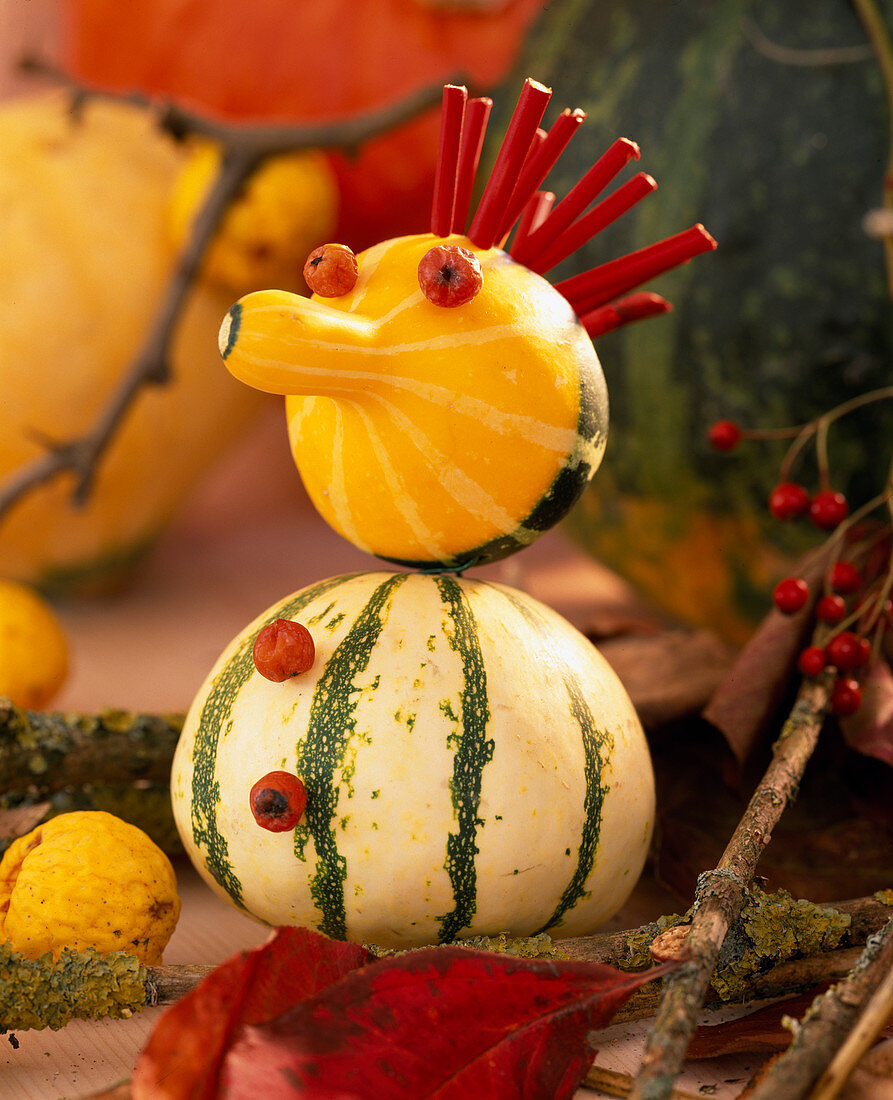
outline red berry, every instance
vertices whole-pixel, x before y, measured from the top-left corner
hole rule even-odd
[[[862,583],[862,574],[852,563],[845,561],[839,561],[834,564],[831,572],[830,581],[831,587],[838,592],[844,594],[850,594],[857,591]]]
[[[862,693],[860,685],[856,680],[848,678],[837,679],[832,688],[830,703],[831,709],[834,714],[843,717],[854,714],[861,707]]]
[[[340,244],[325,244],[311,252],[303,268],[304,279],[312,293],[324,297],[338,297],[351,291],[358,280],[358,266],[356,256],[348,246]]]
[[[845,603],[841,597],[837,595],[826,595],[819,600],[816,606],[816,617],[823,622],[833,624],[841,621],[845,615],[846,609]]]
[[[801,672],[807,676],[817,676],[823,671],[826,665],[826,659],[824,650],[820,647],[816,646],[810,646],[801,652],[798,661],[798,666]]]
[[[456,307],[470,302],[481,290],[483,283],[482,267],[476,255],[467,249],[457,246],[438,245],[433,247],[423,257],[418,266],[418,279],[421,290],[427,299],[436,305],[444,307]]]
[[[804,607],[809,597],[809,590],[806,582],[799,578],[790,577],[784,579],[777,584],[773,593],[773,600],[778,610],[788,615],[796,613]]]
[[[825,648],[825,653],[829,663],[835,666],[842,671],[847,671],[865,665],[870,655],[870,644],[867,651],[862,643],[867,641],[848,631],[843,631],[830,639]]]
[[[842,493],[829,489],[818,491],[809,504],[809,516],[814,525],[823,530],[834,530],[848,515],[849,507],[846,499]]]
[[[299,623],[283,619],[278,619],[263,628],[258,634],[253,645],[253,657],[256,670],[267,679],[278,683],[307,671],[312,667],[315,657],[315,649],[313,639],[306,627]]]
[[[260,779],[252,786],[249,796],[250,807],[257,824],[271,832],[282,832],[290,830],[296,826],[304,812],[307,800],[307,793],[305,785],[296,775],[283,771],[272,771]]]
[[[802,485],[791,482],[781,482],[771,491],[768,504],[770,512],[778,519],[783,520],[795,517],[806,513],[809,509],[810,501],[808,492]]]
[[[709,428],[708,435],[709,442],[713,448],[719,451],[726,452],[733,450],[738,444],[742,437],[742,431],[738,424],[730,420],[719,420]]]

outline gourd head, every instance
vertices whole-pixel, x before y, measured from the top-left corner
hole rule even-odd
[[[309,493],[325,519],[360,548],[399,563],[464,563],[501,556],[498,550],[526,544],[539,530],[526,522],[571,461],[574,500],[600,462],[606,441],[607,398],[604,380],[592,343],[566,299],[548,282],[497,248],[482,249],[458,234],[441,240],[425,233],[380,243],[357,257],[357,282],[340,296],[306,298],[280,291],[260,291],[235,304],[221,328],[221,351],[232,374],[253,387],[286,395],[291,446]],[[480,265],[480,290],[457,307],[435,304],[424,294],[420,270],[432,250],[461,248]]]
[[[292,451],[312,500],[325,519],[356,546],[399,565],[456,570],[494,560],[524,547],[560,520],[580,496],[600,462],[607,442],[607,391],[591,336],[670,307],[658,295],[621,296],[641,282],[716,245],[701,226],[553,286],[542,275],[657,185],[642,172],[583,215],[588,203],[639,152],[634,143],[619,138],[550,216],[551,194],[536,189],[585,114],[565,111],[547,134],[537,128],[551,91],[528,80],[476,212],[465,232],[467,203],[490,100],[466,100],[466,89],[447,85],[430,233],[384,241],[356,257],[344,245],[327,245],[312,254],[304,273],[316,293],[309,300],[274,289],[251,294],[232,307],[220,331],[220,350],[231,373],[254,388],[285,395]]]

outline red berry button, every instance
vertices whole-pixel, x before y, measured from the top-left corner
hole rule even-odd
[[[785,614],[794,614],[804,607],[809,597],[809,590],[806,582],[799,578],[790,577],[784,579],[777,584],[774,590],[773,599],[776,607]]]
[[[719,451],[725,452],[733,450],[738,444],[742,437],[742,431],[738,424],[730,420],[719,420],[708,429],[708,441],[713,448]]]
[[[856,592],[862,584],[862,574],[853,564],[847,561],[839,561],[834,564],[831,572],[830,581],[831,587],[836,591],[843,594],[850,594]]]
[[[798,667],[803,674],[810,677],[817,676],[823,671],[827,663],[826,659],[825,652],[821,647],[815,646],[811,646],[802,651],[798,660]]]
[[[271,832],[284,832],[294,828],[302,816],[306,807],[307,793],[305,785],[297,776],[285,771],[272,771],[260,779],[252,786],[249,796],[250,808],[258,825]]]
[[[816,616],[820,621],[831,624],[840,622],[843,618],[846,612],[846,607],[842,598],[837,595],[826,595],[819,600],[816,606]]]
[[[831,710],[835,714],[842,717],[850,716],[860,709],[862,698],[862,692],[859,684],[855,679],[845,678],[836,681],[833,686],[830,701]]]
[[[306,627],[299,623],[284,619],[278,619],[263,628],[258,634],[253,645],[253,659],[258,672],[266,678],[277,683],[307,671],[312,667],[315,659],[315,649],[313,639]]]
[[[771,492],[768,504],[770,512],[776,519],[785,520],[804,514],[809,510],[810,500],[809,495],[805,487],[799,484],[791,482],[781,482]]]
[[[848,671],[863,666],[870,659],[870,645],[866,640],[848,631],[843,631],[830,639],[825,648],[825,652],[828,662],[841,671]]]
[[[421,290],[427,299],[436,305],[444,307],[456,307],[470,302],[481,290],[483,283],[482,267],[476,255],[467,249],[457,246],[438,245],[426,252],[418,266],[418,279]]]
[[[812,499],[809,506],[809,515],[812,522],[815,526],[823,530],[834,530],[848,515],[849,507],[847,501],[843,494],[833,490],[827,489],[819,491]]]

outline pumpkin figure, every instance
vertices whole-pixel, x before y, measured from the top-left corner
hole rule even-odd
[[[640,282],[716,244],[701,226],[552,287],[540,274],[654,188],[654,181],[642,172],[586,213],[581,211],[639,151],[633,143],[620,138],[551,214],[539,185],[585,116],[565,110],[547,134],[538,128],[551,92],[528,80],[471,225],[465,231],[467,206],[490,100],[466,100],[465,88],[446,88],[431,233],[384,242],[357,256],[355,282],[324,286],[310,299],[279,291],[255,291],[233,306],[221,329],[220,350],[232,374],[258,389],[285,395],[292,449],[311,498],[326,520],[359,548],[400,565],[460,569],[500,558],[527,545],[562,518],[582,492],[599,463],[606,443],[607,403],[604,379],[589,336],[667,307],[657,296],[622,297]],[[508,253],[499,246],[521,218]]]
[[[629,699],[615,675],[590,642],[545,605],[502,585],[445,576],[369,573],[324,580],[276,604],[236,637],[215,665],[189,712],[173,763],[172,792],[175,816],[186,850],[214,891],[267,923],[312,926],[333,937],[406,947],[480,934],[529,935],[546,929],[563,936],[586,933],[611,915],[632,891],[647,854],[654,809],[653,777],[645,738]],[[276,619],[299,620],[313,633],[317,655],[312,669],[278,684],[259,674],[251,655],[259,630]],[[250,792],[266,776],[269,806],[281,795],[283,818],[288,814],[288,778],[306,788],[306,811],[282,831],[260,820]]]
[[[232,374],[259,388],[285,394],[295,455],[317,507],[336,529],[366,550],[402,563],[429,566],[427,573],[368,573],[324,580],[274,605],[237,637],[220,658],[192,705],[175,756],[171,786],[175,817],[186,849],[208,883],[261,921],[312,926],[331,936],[408,947],[478,935],[583,934],[611,916],[628,897],[644,864],[654,816],[653,774],[642,728],[620,681],[590,643],[559,615],[513,588],[446,574],[517,550],[559,519],[587,483],[604,450],[607,415],[605,385],[589,336],[668,307],[656,295],[626,295],[637,283],[715,244],[700,226],[554,288],[538,273],[653,187],[650,177],[636,177],[584,214],[595,195],[639,152],[631,142],[616,142],[549,217],[550,196],[538,187],[584,115],[566,110],[547,134],[538,129],[550,91],[529,80],[467,233],[467,207],[490,103],[446,87],[430,233],[383,242],[357,257],[342,244],[313,251],[304,270],[314,298],[268,290],[249,295],[231,309],[221,329],[221,351]],[[500,247],[520,216],[509,252]]]

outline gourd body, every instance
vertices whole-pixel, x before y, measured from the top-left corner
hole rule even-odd
[[[166,228],[168,196],[186,153],[160,132],[148,112],[120,104],[90,100],[74,120],[66,95],[39,94],[10,101],[0,109],[0,198],[5,215],[0,221],[0,250],[4,257],[4,291],[0,299],[0,380],[4,419],[0,442],[0,482],[44,454],[45,439],[63,443],[86,434],[110,400],[144,342],[177,257]],[[190,293],[173,341],[170,384],[141,392],[100,464],[89,502],[81,509],[71,505],[72,479],[66,476],[36,488],[5,517],[0,532],[0,573],[48,587],[102,588],[116,582],[170,521],[198,477],[258,411],[259,401],[220,371],[214,335],[232,292],[198,285]]]
[[[646,857],[654,811],[653,772],[641,727],[621,683],[590,642],[546,606],[506,586],[445,576],[373,573],[325,579],[278,603],[246,628],[224,652],[193,702],[175,755],[172,780],[174,813],[185,849],[214,890],[264,922],[312,926],[331,936],[406,947],[499,931],[522,937],[547,929],[553,937],[586,933],[612,915],[632,891]],[[265,680],[253,667],[252,645],[259,628],[278,617],[303,622],[313,634],[318,657],[311,671],[280,684]],[[256,780],[276,769],[296,772],[308,789],[306,814],[293,832],[271,833],[254,822],[248,794]]]
[[[221,331],[221,351],[232,374],[250,385],[287,396],[287,416],[294,455],[311,498],[325,520],[359,548],[400,565],[463,567],[497,559],[525,546],[558,521],[576,501],[601,461],[607,437],[607,397],[603,375],[591,341],[565,298],[547,282],[497,249],[480,250],[462,235],[440,239],[426,233],[383,242],[358,256],[359,278],[354,289],[338,297],[305,299],[278,290],[249,294],[233,307]],[[432,304],[419,288],[418,267],[429,248],[440,242],[476,253],[483,270],[483,287],[471,302],[452,308]]]

